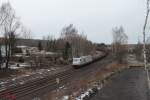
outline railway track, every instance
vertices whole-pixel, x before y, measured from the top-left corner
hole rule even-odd
[[[71,70],[67,70],[67,71],[60,73],[59,73],[55,75],[45,77],[41,79],[35,80],[31,82],[26,84],[13,87],[10,88],[0,92],[0,99],[1,100],[1,98],[6,98],[5,96],[10,94],[14,96],[15,96],[15,97],[17,100],[21,100],[16,98],[19,98],[23,96],[22,94],[26,94],[30,91],[32,91],[40,87],[44,86],[48,85],[47,84],[51,86],[52,84],[56,84],[56,78],[60,78],[58,79],[62,80],[66,77],[71,74],[72,71]],[[9,99],[11,100],[11,98]]]
[[[13,78],[13,77],[6,80],[7,79],[3,80],[0,80],[0,91],[6,90],[8,88],[17,87],[15,86],[20,86],[27,83],[34,81],[32,80],[37,80],[42,79],[48,76],[51,76],[55,74],[60,73],[71,68],[71,66],[66,66],[65,68],[59,69],[57,71],[49,69],[44,69],[44,72],[39,70],[40,71],[36,71],[32,74],[30,73],[26,75],[18,76]]]
[[[90,70],[96,70],[93,68],[100,64],[107,64],[109,62],[111,62],[111,60],[109,61],[105,61],[102,63],[102,60],[100,63],[96,62],[94,62],[94,63],[80,69],[74,70],[75,69],[70,69],[63,72],[59,73],[55,75],[45,77],[41,79],[38,79],[26,84],[20,85],[17,87],[15,86],[0,92],[0,98],[2,98],[2,100],[30,100],[32,96],[35,96],[32,94],[38,95],[36,94],[40,94],[40,92],[38,91],[43,90],[49,88],[49,90],[51,90],[55,89],[61,85],[62,85],[68,81],[65,80],[68,80],[74,77],[78,77],[83,76],[86,74],[88,74],[92,71]],[[56,79],[57,78],[59,78],[60,84],[57,84]]]
[[[31,86],[22,90],[20,92],[16,91],[18,92],[14,94],[18,95],[17,96],[17,98],[21,98],[25,96],[29,96],[28,95],[33,93],[37,91],[41,91],[40,90],[51,86],[56,87],[58,86],[58,82],[57,84],[56,80],[51,80],[49,81],[48,81],[42,84],[38,84],[37,86],[37,84],[33,86]],[[64,80],[72,77],[72,74],[65,74],[67,75],[64,75],[58,79],[61,81],[63,81]]]

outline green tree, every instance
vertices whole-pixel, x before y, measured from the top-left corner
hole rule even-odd
[[[71,46],[68,41],[67,43],[66,41],[65,46],[63,54],[63,58],[66,59],[68,59],[70,54],[71,54]]]
[[[42,42],[40,40],[38,43],[38,49],[39,51],[43,50]]]

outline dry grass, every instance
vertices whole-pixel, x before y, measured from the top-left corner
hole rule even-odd
[[[0,79],[9,78],[12,76],[20,75],[23,74],[22,71],[18,70],[10,69],[1,69],[0,72]]]
[[[108,65],[104,68],[103,68],[96,73],[95,78],[96,80],[100,80],[104,79],[109,76],[110,76],[110,74],[117,72],[125,68],[126,68],[127,65],[120,64],[116,62],[114,62]]]
[[[69,99],[67,100],[74,100],[74,98],[80,95],[85,92],[88,88],[92,88],[94,83],[97,81],[106,79],[108,77],[114,73],[115,72],[117,72],[125,68],[126,65],[120,64],[116,63],[118,62],[114,62],[110,64],[101,69],[96,71],[97,72],[92,72],[88,77],[87,79],[87,77],[83,77],[76,79],[73,80],[69,83],[65,85],[65,88],[61,89],[60,88],[58,92],[57,90],[51,92],[46,98],[49,98],[47,99],[43,99],[46,100],[61,100],[62,97],[68,95],[69,97]]]

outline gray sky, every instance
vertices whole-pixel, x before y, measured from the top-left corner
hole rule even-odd
[[[1,4],[2,2],[9,1],[14,9],[16,10],[16,15],[20,17],[23,24],[32,30],[33,33],[36,38],[40,38],[44,35],[51,34],[56,36],[54,37],[59,37],[62,28],[70,24],[74,24],[79,31],[83,32],[87,35],[88,39],[93,41],[94,42],[99,42],[111,43],[112,41],[112,32],[111,32],[113,27],[122,25],[124,27],[125,31],[129,37],[129,43],[136,43],[139,37],[141,38],[141,34],[145,16],[145,0],[0,0]]]

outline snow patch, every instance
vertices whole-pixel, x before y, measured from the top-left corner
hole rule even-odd
[[[99,82],[97,83],[95,83],[92,88],[90,88],[79,96],[74,99],[77,100],[85,100],[83,99],[88,98],[93,94],[97,93],[98,91],[102,89],[103,85],[103,83]]]
[[[84,100],[84,99],[87,95],[89,97],[90,94],[94,92],[93,91],[92,89],[87,89],[89,90],[85,91],[86,92],[80,95],[80,96],[75,99],[76,100]]]
[[[0,85],[6,84],[8,82],[0,82]]]
[[[26,82],[22,81],[18,83],[21,84],[21,85],[25,83]]]
[[[31,75],[26,74],[25,76],[27,77]]]
[[[12,81],[15,81],[16,79],[17,78],[13,78]]]
[[[46,71],[51,71],[49,69]]]
[[[19,69],[21,67],[12,66],[9,68],[14,69]]]
[[[62,85],[64,86],[59,87],[59,89],[62,89],[66,86]]]
[[[69,98],[69,96],[63,96],[62,100],[68,100]]]
[[[6,90],[6,88],[5,87],[1,87],[0,90],[0,92]]]

